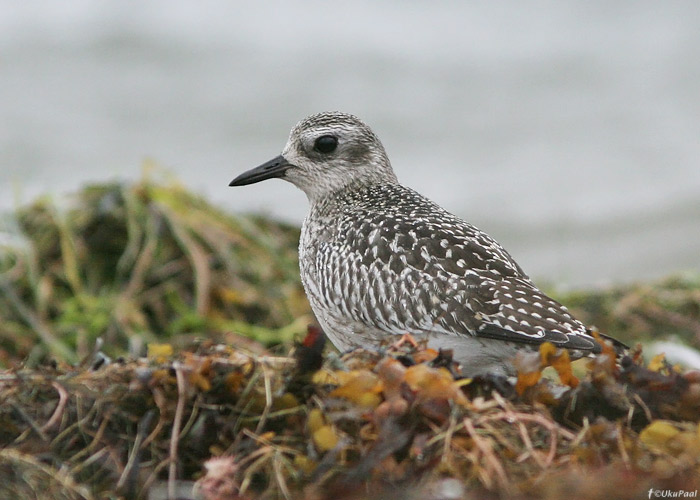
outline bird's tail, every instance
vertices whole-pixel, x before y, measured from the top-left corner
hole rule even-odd
[[[624,354],[630,349],[627,345],[620,341],[610,336],[595,330],[595,334],[602,339],[610,342],[615,350],[616,354],[620,356]],[[595,336],[593,331],[589,329],[588,333]]]

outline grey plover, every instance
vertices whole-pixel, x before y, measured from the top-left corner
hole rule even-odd
[[[311,209],[303,224],[299,248],[301,278],[314,313],[329,338],[340,350],[376,345],[390,337],[409,333],[418,339],[425,338],[431,347],[451,349],[467,375],[489,372],[513,374],[512,359],[519,349],[533,349],[546,340],[571,351],[574,357],[601,351],[599,345],[584,326],[562,305],[539,290],[505,249],[489,236],[398,181],[382,144],[373,131],[357,117],[339,112],[324,112],[305,118],[293,128],[281,155],[235,178],[229,186],[241,186],[272,178],[288,180],[307,194]]]

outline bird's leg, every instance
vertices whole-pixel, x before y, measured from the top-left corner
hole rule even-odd
[[[401,336],[401,338],[390,346],[388,350],[399,350],[400,347],[405,344],[409,344],[412,348],[417,349],[419,346],[418,342],[415,339],[410,333],[406,333]]]

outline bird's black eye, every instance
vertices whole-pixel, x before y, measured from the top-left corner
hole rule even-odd
[[[314,146],[315,150],[321,153],[327,154],[333,152],[337,148],[338,142],[337,137],[330,135],[325,135],[316,139]]]

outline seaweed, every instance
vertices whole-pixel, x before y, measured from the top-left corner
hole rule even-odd
[[[299,229],[253,216],[229,216],[173,183],[163,185],[145,179],[136,185],[116,184],[89,186],[61,204],[43,198],[6,218],[5,229],[15,243],[0,248],[0,362],[28,358],[39,360],[54,356],[74,363],[87,355],[98,337],[103,339],[107,354],[116,355],[139,350],[147,342],[188,334],[217,335],[231,330],[270,344],[288,340],[303,331],[310,314],[298,277],[296,249]]]
[[[448,351],[435,352],[411,341],[340,354],[325,346],[323,332],[307,325],[313,321],[299,281],[297,255],[298,229],[260,217],[227,215],[174,183],[145,179],[134,185],[116,183],[86,187],[66,200],[40,199],[3,219],[0,253],[0,385],[0,498],[128,499],[195,498],[210,500],[301,498],[337,500],[371,498],[444,499],[467,498],[648,498],[651,491],[696,491],[700,486],[700,373],[669,364],[662,355],[645,360],[639,344],[617,362],[613,349],[601,336],[602,353],[591,360],[572,361],[550,343],[516,358],[517,380],[488,376],[465,379]],[[674,334],[697,346],[700,329],[700,279],[690,274],[656,283],[558,295],[585,321],[631,344]]]
[[[0,468],[5,474],[0,494],[4,499],[20,493],[37,498],[167,498],[167,494],[210,500],[254,498],[391,498],[399,492],[410,498],[563,498],[574,484],[579,498],[638,498],[651,488],[696,489],[700,486],[700,375],[663,365],[656,371],[644,365],[640,355],[615,363],[605,353],[588,362],[580,383],[541,377],[503,395],[485,380],[460,378],[457,364],[446,367],[445,359],[421,346],[327,355],[321,368],[309,370],[297,354],[302,342],[288,354],[260,353],[207,341],[176,351],[166,344],[152,347],[147,357],[104,364],[97,368],[58,365],[6,371],[0,379]],[[538,371],[554,364],[561,353],[549,345],[556,356],[544,355]],[[293,393],[293,386],[303,384],[304,400]],[[602,475],[610,481],[580,480]],[[312,374],[300,383],[298,376]]]

